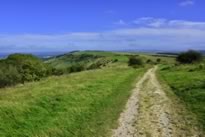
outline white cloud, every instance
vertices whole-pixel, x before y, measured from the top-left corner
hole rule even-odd
[[[161,19],[163,20],[157,20],[149,24],[149,26],[154,27],[160,27],[164,25],[165,24],[165,20]]]
[[[116,25],[127,25],[127,24],[124,20],[120,19],[119,21],[113,23]]]
[[[136,20],[133,21],[134,24],[139,25],[146,25],[152,27],[160,27],[164,25],[165,25],[166,21],[166,19],[160,18],[145,17],[141,17],[143,18],[140,18]]]
[[[134,24],[140,24],[152,21],[154,18],[152,17],[141,17],[143,18],[138,18],[138,19],[133,21]]]
[[[154,50],[152,49],[171,50],[183,50],[192,48],[195,49],[205,49],[205,22],[197,22],[181,20],[175,20],[157,19],[149,17],[141,18],[134,21],[136,25],[135,27],[125,28],[122,29],[122,27],[117,29],[101,32],[77,32],[62,34],[51,35],[33,34],[6,35],[0,35],[0,51],[49,51],[58,51],[81,50],[93,49],[98,50],[112,50],[133,49]]]
[[[192,0],[186,0],[181,2],[180,1],[179,6],[184,6],[182,7],[194,5],[196,3]]]
[[[205,22],[195,22],[191,21],[179,20],[172,20],[168,22],[168,25],[172,27],[190,28],[201,29],[205,29]]]
[[[201,29],[205,29],[205,22],[188,21],[186,20],[169,20],[162,18],[156,18],[148,17],[144,17],[142,18],[136,19],[133,23],[139,26],[147,27],[164,28],[188,28]]]

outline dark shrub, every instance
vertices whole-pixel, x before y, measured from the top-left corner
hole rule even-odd
[[[192,72],[196,70],[192,68],[193,69],[189,69],[188,72]]]
[[[205,90],[205,81],[203,81],[202,85],[202,89],[203,87]]]
[[[85,67],[84,66],[80,64],[75,64],[77,65],[73,65],[69,68],[70,72],[70,73],[75,72],[79,72],[85,70]]]
[[[176,59],[178,62],[185,64],[191,64],[192,63],[201,61],[203,57],[201,53],[193,50],[189,50],[189,51],[181,53],[180,53]]]
[[[80,54],[82,55],[75,56],[73,59],[73,60],[78,61],[85,61],[92,60],[102,57],[97,55],[84,54]]]
[[[174,66],[170,65],[165,65],[167,66],[163,66],[161,69],[162,71],[165,70],[169,70]]]
[[[48,76],[52,74],[52,70],[51,67],[50,67],[41,60],[38,58],[32,55],[26,54],[11,54],[13,55],[9,55],[7,59],[1,60],[0,65],[0,87],[3,87],[17,84],[18,83],[23,83],[29,81],[35,81],[39,80],[44,77]]]
[[[141,58],[137,57],[130,57],[128,63],[129,67],[130,66],[143,65],[143,62]]]
[[[11,86],[21,82],[21,77],[22,77],[17,70],[16,67],[15,67],[11,65],[3,65],[5,66],[1,66],[0,73],[0,87],[2,87]]]
[[[156,62],[159,63],[161,62],[161,59],[159,58],[157,58]]]
[[[199,70],[201,70],[205,68],[204,64],[200,64],[198,67]]]
[[[28,54],[13,54],[9,56],[8,57],[6,60],[7,63],[15,66],[22,77],[21,81],[22,81],[23,84],[26,81],[34,81],[39,80],[43,77],[46,77],[48,73],[47,65],[43,63],[43,61],[36,57],[32,55]]]
[[[151,63],[152,62],[149,58],[146,62],[147,63]]]
[[[59,76],[64,74],[64,70],[60,69],[58,69],[52,68],[52,75]]]
[[[101,66],[106,66],[106,63],[104,63],[100,61],[93,63],[87,68],[88,70],[97,69],[101,68]]]
[[[149,59],[145,62],[148,64],[154,64],[154,62],[150,59]]]
[[[112,61],[113,63],[118,62],[118,59],[115,59]]]

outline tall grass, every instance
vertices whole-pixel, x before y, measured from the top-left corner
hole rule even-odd
[[[190,111],[194,112],[196,115],[200,124],[202,124],[204,130],[205,132],[205,71],[203,67],[202,68],[200,64],[194,64],[190,65],[185,65],[173,66],[169,67],[163,66],[160,72],[161,75],[163,79],[167,82],[174,92],[181,100],[185,102]]]
[[[86,71],[69,75],[57,77],[53,77],[34,83],[29,83],[24,86],[20,85],[12,88],[0,89],[0,136],[3,137],[83,137],[89,137],[93,136],[108,137],[112,129],[117,126],[117,120],[121,111],[122,111],[125,105],[137,76],[139,76],[145,70],[141,69],[136,70],[128,67],[116,67],[114,68],[106,68],[99,70]]]

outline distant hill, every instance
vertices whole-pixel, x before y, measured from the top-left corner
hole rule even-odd
[[[172,56],[176,56],[181,52],[157,52],[158,55],[165,55]],[[203,53],[201,54],[205,55],[205,50],[198,50],[198,52]]]
[[[32,54],[40,58],[48,58],[59,55],[66,53],[67,52],[4,52],[0,53],[0,58],[5,58],[9,56],[11,54],[17,53],[26,54]]]
[[[45,59],[45,62],[57,69],[60,69],[64,71],[70,69],[76,68],[76,67],[84,69],[92,69],[104,67],[108,65],[116,62],[120,62],[127,61],[128,59],[124,53],[117,53],[102,51],[73,51],[71,52],[55,56]]]
[[[204,56],[205,54],[205,50],[200,50],[200,54],[201,52]]]

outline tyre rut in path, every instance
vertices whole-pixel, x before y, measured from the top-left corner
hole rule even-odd
[[[180,120],[174,116],[173,107],[172,101],[167,97],[165,93],[162,89],[156,77],[155,72],[158,67],[153,68],[148,70],[136,85],[136,87],[133,92],[126,105],[124,112],[122,112],[119,121],[119,127],[113,131],[112,137],[199,137],[198,132],[194,130],[187,131],[184,127],[187,126],[181,124],[184,123],[176,120]]]

